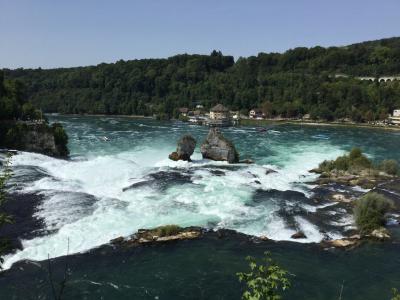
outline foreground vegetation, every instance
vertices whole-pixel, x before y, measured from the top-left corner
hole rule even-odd
[[[244,113],[255,107],[260,107],[268,117],[278,116],[294,117],[309,113],[313,119],[329,120],[347,118],[359,122],[363,122],[386,118],[393,109],[400,107],[400,82],[376,83],[358,80],[356,76],[400,75],[400,38],[392,38],[340,47],[319,47],[307,48],[301,47],[289,50],[284,53],[260,53],[256,56],[240,58],[235,62],[233,57],[214,51],[209,55],[178,55],[165,59],[147,59],[127,61],[122,60],[111,64],[104,63],[94,66],[45,70],[41,69],[30,69],[4,70],[7,77],[20,80],[27,86],[26,93],[33,104],[47,112],[72,113],[158,115],[169,117],[175,116],[178,107],[192,107],[199,103],[208,108],[219,102],[233,110],[240,110]],[[337,77],[338,74],[347,74],[343,77]]]
[[[246,259],[249,263],[250,273],[245,273],[241,272],[237,274],[240,282],[244,282],[246,285],[246,289],[242,296],[242,299],[247,300],[278,300],[282,299],[281,293],[290,287],[290,280],[288,279],[289,273],[278,265],[271,257],[269,252],[264,252],[265,256],[259,264],[253,257],[247,257]]]
[[[2,206],[6,200],[6,190],[5,192],[6,185],[12,174],[11,170],[10,163],[11,156],[8,156],[1,166],[1,161],[0,164],[1,168],[0,169],[0,228],[4,225],[12,222],[12,218],[9,215],[2,211]],[[7,241],[0,237],[0,271],[2,268],[3,259],[1,256],[2,254],[6,249],[8,245]]]

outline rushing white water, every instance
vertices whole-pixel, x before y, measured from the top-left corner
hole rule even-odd
[[[10,267],[12,263],[22,259],[40,260],[66,254],[68,239],[70,253],[84,251],[108,242],[113,238],[130,235],[141,228],[149,228],[166,224],[177,224],[183,226],[197,225],[206,227],[234,229],[244,233],[260,236],[264,235],[276,240],[291,240],[291,235],[301,229],[308,237],[301,242],[319,242],[323,237],[317,226],[300,216],[295,216],[296,228],[288,227],[284,218],[277,213],[282,207],[283,203],[288,207],[294,206],[292,202],[283,200],[274,196],[261,197],[259,202],[254,202],[255,195],[259,190],[298,191],[310,195],[310,188],[303,183],[312,179],[314,175],[307,172],[325,159],[332,159],[344,152],[340,149],[324,141],[320,143],[297,142],[289,148],[284,145],[274,145],[277,155],[265,164],[258,162],[252,165],[238,166],[202,160],[198,150],[193,156],[193,162],[174,162],[167,159],[174,141],[168,146],[155,144],[151,147],[142,145],[131,150],[101,155],[91,153],[72,160],[62,160],[31,153],[21,153],[14,156],[12,161],[14,168],[37,167],[46,176],[21,184],[19,193],[39,193],[44,196],[44,200],[37,208],[35,216],[44,220],[45,230],[49,230],[49,234],[22,241],[23,250],[5,257],[5,268]],[[125,191],[123,189],[137,182],[148,182]],[[314,207],[304,204],[303,208],[307,211],[316,211]],[[256,145],[260,147],[271,147],[270,143]],[[274,169],[275,173],[266,174],[267,169]],[[337,232],[332,232],[331,237],[337,237]],[[151,178],[150,174],[160,174]]]

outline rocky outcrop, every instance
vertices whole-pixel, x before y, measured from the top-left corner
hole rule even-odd
[[[325,184],[329,184],[333,183],[337,184],[341,184],[349,186],[359,186],[366,189],[371,189],[381,184],[394,179],[396,177],[383,172],[381,172],[375,169],[364,169],[348,171],[338,170],[335,169],[330,171],[327,171],[320,168],[316,168],[309,171],[313,173],[319,174],[319,178],[314,182],[320,185]]]
[[[178,141],[177,150],[169,155],[170,160],[179,161],[177,160],[191,161],[190,157],[193,153],[196,146],[196,142],[195,138],[190,135],[185,135]]]
[[[110,243],[115,245],[130,246],[137,246],[141,244],[160,243],[182,240],[194,239],[200,237],[202,234],[202,229],[198,227],[192,227],[182,228],[176,225],[166,225],[151,229],[139,229],[137,233],[127,238],[121,237],[116,238],[110,241]]]
[[[2,123],[0,131],[0,145],[6,148],[30,152],[34,152],[57,157],[66,157],[69,153],[67,146],[68,138],[63,128],[60,124],[54,124],[50,126],[46,123],[10,122],[6,123]]]
[[[381,240],[391,239],[390,238],[390,234],[389,232],[386,228],[382,227],[374,230],[368,235],[367,236]]]
[[[230,163],[235,163],[239,162],[239,155],[234,146],[230,141],[226,139],[218,129],[219,128],[211,128],[208,134],[206,139],[201,146],[201,151],[203,158],[205,158],[217,161],[226,161]]]
[[[323,241],[321,244],[324,248],[328,248],[332,247],[337,248],[352,248],[357,246],[360,244],[360,240],[355,238],[345,238],[341,239],[336,239],[327,241]]]

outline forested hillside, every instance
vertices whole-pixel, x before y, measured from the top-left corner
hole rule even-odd
[[[208,107],[216,103],[222,103],[233,110],[247,110],[260,105],[270,116],[279,115],[290,117],[310,113],[312,117],[329,120],[348,117],[356,121],[366,121],[383,118],[395,107],[400,107],[400,81],[382,83],[362,81],[352,77],[363,76],[400,75],[400,37],[350,45],[345,47],[331,47],[295,48],[282,53],[262,53],[246,58],[240,58],[235,62],[232,56],[223,56],[220,52],[214,51],[209,55],[177,55],[167,59],[121,60],[116,63],[85,67],[52,69],[48,70],[34,69],[5,70],[6,77],[21,80],[26,87],[25,91],[31,101],[46,112],[75,113],[133,114],[145,115],[160,114],[171,118],[178,107],[185,106],[190,107],[196,103],[200,103]],[[346,74],[350,77],[335,78],[335,74]]]
[[[69,152],[67,145],[68,141],[68,137],[61,124],[55,122],[50,126],[40,110],[35,108],[32,104],[26,100],[26,96],[23,84],[17,80],[4,80],[4,74],[0,69],[0,148],[6,148],[10,149],[42,153],[48,155],[63,157],[67,156]]]

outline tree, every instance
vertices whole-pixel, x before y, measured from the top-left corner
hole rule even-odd
[[[240,282],[244,282],[246,285],[246,289],[242,296],[242,299],[247,300],[277,300],[282,299],[281,292],[287,290],[290,286],[290,282],[288,278],[289,273],[278,265],[275,262],[271,257],[269,252],[265,252],[264,257],[258,265],[257,261],[254,258],[249,256],[245,259],[249,262],[250,273],[237,273]]]
[[[284,53],[261,53],[256,56],[242,57],[235,62],[233,57],[224,55],[219,51],[214,50],[210,55],[177,55],[164,59],[148,59],[125,61],[88,67],[55,69],[49,70],[30,69],[4,70],[6,91],[0,86],[0,114],[3,110],[4,98],[12,100],[20,106],[27,101],[47,112],[76,113],[134,114],[173,116],[174,109],[191,104],[199,100],[208,107],[219,102],[234,110],[250,109],[260,106],[265,102],[270,102],[265,110],[266,115],[277,114],[289,117],[295,117],[308,112],[312,118],[330,121],[337,119],[350,119],[356,122],[372,121],[378,118],[385,119],[388,113],[400,105],[400,82],[381,83],[359,80],[356,76],[368,76],[400,74],[400,64],[398,60],[400,48],[400,38],[392,38],[341,47],[324,48],[320,47],[308,48],[301,47],[289,50]],[[21,89],[16,79],[25,84],[25,90]],[[346,75],[338,78],[334,76],[341,73]]]
[[[2,206],[6,200],[6,193],[5,189],[7,182],[10,178],[12,176],[11,165],[10,158],[11,160],[11,155],[8,155],[3,163],[1,170],[0,179],[0,227],[8,223],[12,223],[12,218],[7,214],[1,210]],[[2,257],[1,258],[2,251],[3,253],[7,246],[6,240],[2,239],[0,241],[0,269],[3,267],[1,266],[4,261]]]
[[[264,101],[261,106],[262,113],[268,118],[272,117],[273,113],[273,104],[269,101]]]

